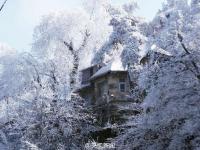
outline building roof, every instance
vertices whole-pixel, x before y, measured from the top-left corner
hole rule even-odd
[[[127,68],[124,68],[122,64],[121,60],[117,59],[118,60],[115,60],[109,63],[105,66],[103,67],[94,74],[91,78],[91,80],[104,75],[110,72],[122,72],[127,71]]]
[[[83,90],[91,87],[91,84],[89,82],[88,84],[84,84],[84,85],[81,84],[79,88],[75,89],[75,92],[74,90],[75,94],[77,92],[79,92]]]
[[[95,67],[98,66],[104,66],[106,64],[102,63],[98,63],[100,64],[93,64],[90,66],[84,68],[80,70],[81,72]]]
[[[94,67],[98,65],[99,64],[95,64],[93,65],[92,65],[88,67],[82,69],[79,71],[84,71]]]

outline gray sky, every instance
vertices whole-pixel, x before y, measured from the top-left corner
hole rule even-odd
[[[59,10],[72,9],[76,7],[81,7],[83,0],[8,0],[7,4],[3,10],[0,14],[0,43],[6,43],[10,45],[12,47],[16,49],[21,51],[28,50],[31,48],[32,36],[34,27],[39,23],[41,16],[42,16],[49,13],[50,12],[55,10]],[[146,18],[149,20],[151,20],[158,10],[162,6],[161,3],[165,0],[137,0],[139,4],[140,10],[138,10],[137,14]],[[120,4],[126,2],[130,0],[112,0],[113,5],[114,4]],[[1,4],[3,0],[0,0]]]

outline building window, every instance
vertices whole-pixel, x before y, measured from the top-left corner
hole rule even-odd
[[[120,92],[125,92],[126,90],[126,84],[125,79],[119,79],[119,88]]]

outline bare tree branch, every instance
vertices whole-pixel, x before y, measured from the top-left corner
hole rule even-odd
[[[183,42],[183,37],[179,32],[178,35],[177,35],[180,43],[184,50],[185,50],[186,54],[190,54],[190,53]]]
[[[7,1],[8,0],[5,0],[1,7],[0,8],[0,12],[1,12]]]
[[[69,43],[65,41],[63,41],[65,46],[72,52],[73,60],[73,68],[71,73],[70,74],[70,83],[71,91],[73,91],[75,86],[76,80],[76,75],[78,74],[79,62],[80,58],[79,57],[80,50],[81,52],[87,44],[88,40],[89,36],[90,38],[90,33],[87,29],[84,31],[84,35],[83,35],[84,37],[82,43],[78,49],[75,49],[73,45],[73,43],[71,40]]]

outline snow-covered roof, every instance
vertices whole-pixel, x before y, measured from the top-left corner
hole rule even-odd
[[[81,69],[80,71],[83,71],[94,67],[98,65],[99,64],[94,64],[92,65]]]
[[[94,74],[91,78],[92,79],[94,79],[101,76],[106,74],[110,72],[118,72],[127,71],[127,68],[124,68],[122,64],[121,60],[117,59],[118,60],[115,60],[109,63],[105,66],[103,67]]]

